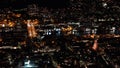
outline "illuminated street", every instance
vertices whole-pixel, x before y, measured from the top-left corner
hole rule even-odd
[[[120,68],[120,14],[120,2],[117,0],[56,0],[50,1],[52,0],[0,0],[0,68]]]

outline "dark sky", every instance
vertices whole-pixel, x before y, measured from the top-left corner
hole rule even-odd
[[[7,7],[11,6],[15,8],[20,8],[25,7],[29,4],[36,3],[40,6],[47,7],[54,7],[52,8],[57,7],[65,7],[69,5],[69,0],[0,0],[0,8],[5,7]]]

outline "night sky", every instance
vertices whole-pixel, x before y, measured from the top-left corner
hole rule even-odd
[[[41,7],[47,7],[56,8],[61,7],[65,7],[69,5],[69,0],[0,0],[0,8],[8,7],[12,6],[14,8],[21,8],[25,7],[29,4],[36,3]]]

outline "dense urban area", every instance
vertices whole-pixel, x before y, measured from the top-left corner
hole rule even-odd
[[[35,2],[27,4],[27,5],[21,8],[13,8],[13,6],[5,7],[0,8],[0,68],[120,68],[120,15],[120,1],[118,0],[69,0],[69,4],[68,2],[65,6],[60,7],[54,6],[49,6],[53,4],[46,6],[45,5],[41,6]],[[38,2],[40,1],[38,0],[34,0]]]

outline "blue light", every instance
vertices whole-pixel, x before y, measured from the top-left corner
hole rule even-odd
[[[29,59],[26,63],[25,61],[25,65],[29,65],[30,64],[30,60]]]
[[[37,66],[33,63],[32,64],[30,60],[26,60],[28,61],[24,62],[25,66],[24,64],[24,68],[28,68],[35,67],[39,67]]]
[[[24,66],[26,67],[34,67],[30,64],[26,65]]]

